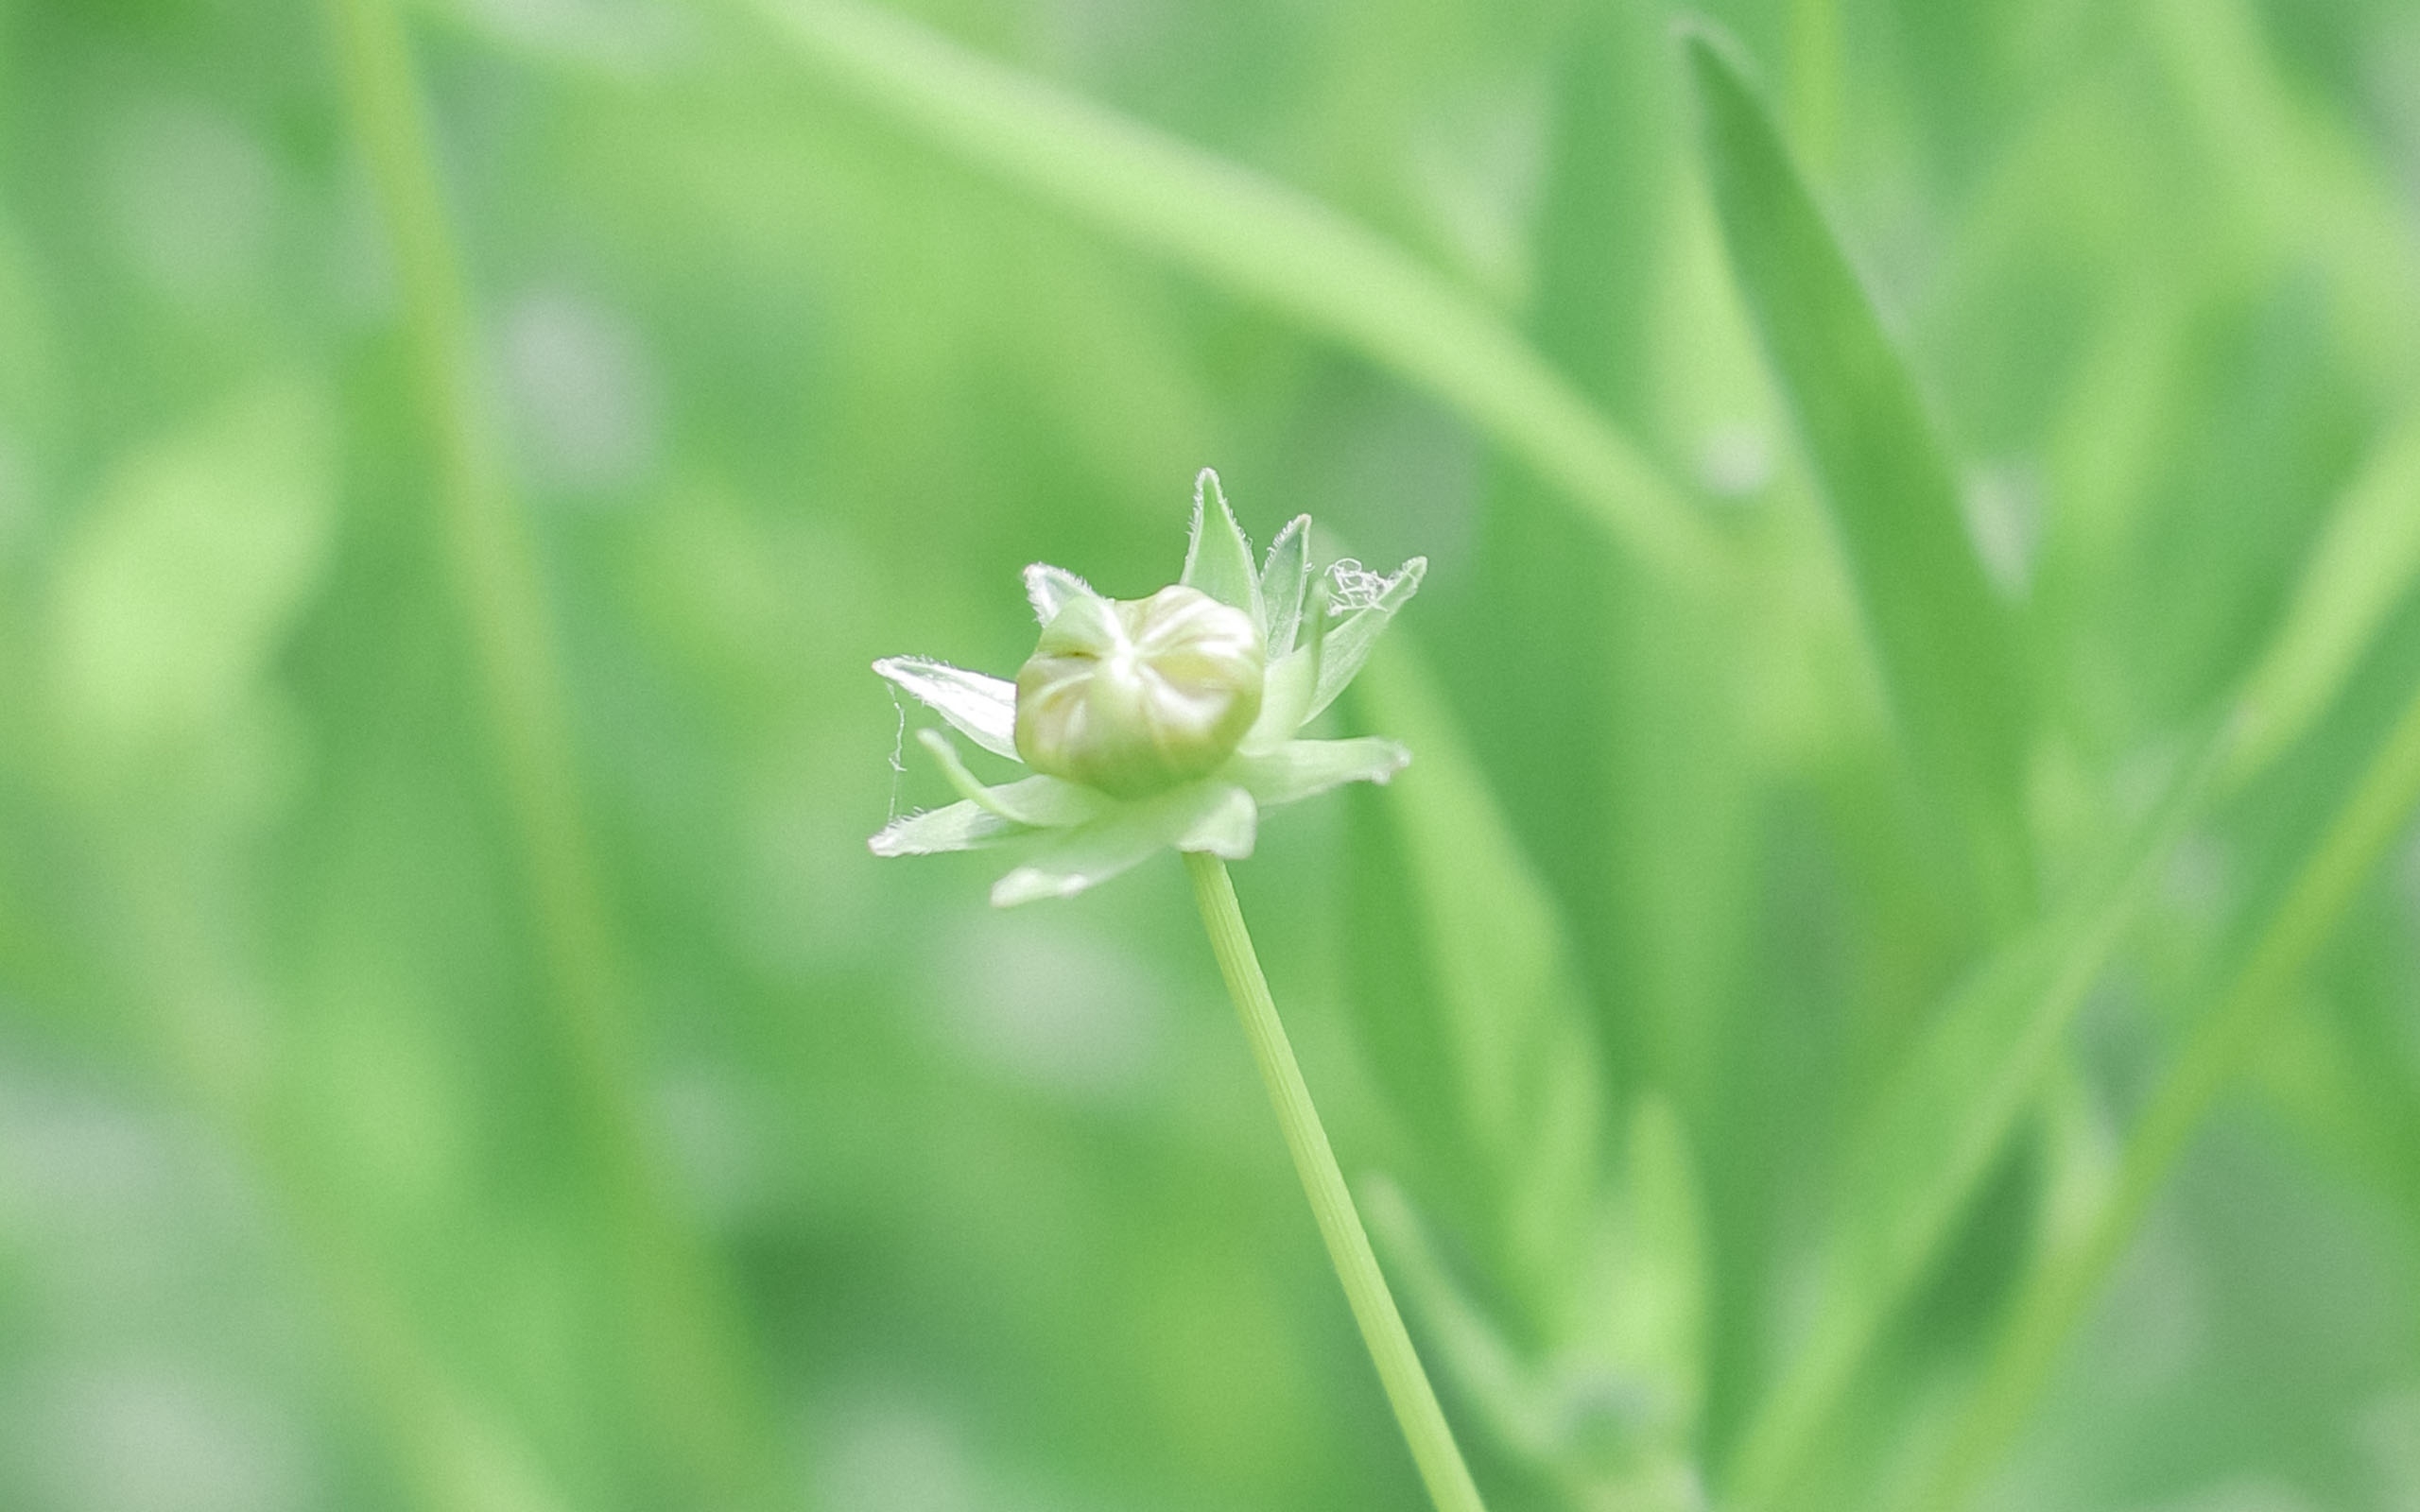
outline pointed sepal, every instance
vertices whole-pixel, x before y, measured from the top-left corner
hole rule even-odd
[[[872,664],[875,672],[918,698],[984,748],[1011,759],[1018,759],[1014,742],[1015,691],[1013,683],[923,658],[886,658]]]
[[[1329,570],[1343,610],[1329,627],[1316,692],[1304,720],[1307,721],[1327,708],[1359,672],[1392,616],[1414,595],[1427,569],[1426,558],[1413,558],[1390,577],[1369,573],[1345,560]]]
[[[1293,650],[1311,581],[1309,515],[1300,515],[1281,529],[1271,543],[1260,578],[1264,613],[1264,637],[1268,657],[1272,664]]]
[[[1032,829],[1070,828],[1098,816],[1110,800],[1093,790],[1048,776],[1036,776],[995,787],[983,784],[971,773],[945,736],[930,729],[918,731],[919,742],[932,755],[959,797],[1011,823]]]
[[[1039,624],[1046,628],[1069,601],[1079,597],[1092,598],[1100,596],[1082,578],[1068,571],[1049,564],[1037,562],[1025,568],[1024,578],[1029,602]]]
[[[1180,582],[1250,614],[1255,627],[1266,626],[1267,618],[1252,548],[1226,501],[1215,471],[1204,468],[1198,476],[1190,539]]]
[[[1409,750],[1393,741],[1374,736],[1330,741],[1294,740],[1267,754],[1236,757],[1221,774],[1242,785],[1263,808],[1290,803],[1356,781],[1385,784],[1410,762]]]
[[[870,850],[879,857],[940,853],[981,849],[1000,843],[1016,828],[1000,816],[971,801],[961,801],[938,809],[902,816],[868,840]]]

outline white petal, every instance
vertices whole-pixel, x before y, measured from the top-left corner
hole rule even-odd
[[[1365,602],[1336,620],[1327,631],[1324,657],[1319,673],[1318,687],[1305,720],[1314,717],[1335,700],[1366,662],[1381,633],[1396,611],[1412,597],[1426,574],[1426,558],[1413,558],[1392,576],[1384,579]]]
[[[1068,828],[1099,816],[1109,800],[1094,790],[1049,776],[1036,776],[1000,786],[988,786],[974,778],[950,744],[937,730],[919,730],[919,740],[933,756],[955,789],[966,799],[1011,823],[1038,829]]]
[[[1038,622],[1046,628],[1069,600],[1078,597],[1098,597],[1098,593],[1083,579],[1065,570],[1045,563],[1035,563],[1026,567],[1024,575],[1028,594]]]
[[[1015,688],[1011,682],[921,658],[889,658],[873,662],[873,670],[917,697],[986,749],[1015,760],[1017,756],[1014,742]]]
[[[1410,761],[1410,752],[1395,742],[1374,736],[1334,741],[1295,740],[1268,754],[1237,757],[1224,769],[1224,775],[1244,785],[1263,808],[1296,801],[1349,782],[1364,781],[1385,783]]]
[[[1204,468],[1198,476],[1196,505],[1181,583],[1250,614],[1256,628],[1266,625],[1258,574],[1254,568],[1252,548],[1226,502],[1215,472]]]
[[[1263,602],[1267,618],[1263,627],[1268,657],[1273,664],[1293,649],[1310,580],[1309,541],[1311,517],[1303,514],[1282,528],[1273,541],[1260,577]]]
[[[874,855],[887,857],[975,850],[997,843],[1013,828],[1005,818],[971,801],[961,801],[945,807],[898,818],[868,841]]]
[[[1225,786],[1219,792],[1216,803],[1174,839],[1175,848],[1182,851],[1205,851],[1230,860],[1244,859],[1252,854],[1256,837],[1257,806],[1252,795],[1241,786]]]

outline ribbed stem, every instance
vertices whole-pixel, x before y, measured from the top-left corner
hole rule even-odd
[[[1400,1426],[1439,1512],[1485,1512],[1480,1499],[1381,1272],[1279,1020],[1223,863],[1213,854],[1187,852],[1184,857],[1210,940],[1327,1249]]]

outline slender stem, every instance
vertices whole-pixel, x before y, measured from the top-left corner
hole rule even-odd
[[[1431,1498],[1441,1512],[1485,1512],[1481,1502],[1379,1267],[1276,1012],[1223,863],[1212,854],[1188,852],[1184,857],[1211,943],[1338,1276]]]
[[[579,782],[558,658],[531,542],[487,409],[481,404],[471,352],[471,301],[447,216],[404,24],[392,0],[327,0],[346,98],[394,260],[412,384],[437,466],[436,522],[444,568],[469,632],[486,715],[549,988],[546,992],[586,1137],[598,1157],[650,1425],[695,1490],[725,1505],[779,1502],[770,1422],[725,1282],[679,1205],[648,1127],[625,971],[610,928],[579,805]]]

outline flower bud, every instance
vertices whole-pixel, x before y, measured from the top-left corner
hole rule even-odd
[[[1126,798],[1141,798],[1211,773],[1226,761],[1253,723],[1260,708],[1266,662],[1261,634],[1252,616],[1189,587],[1170,586],[1144,600],[1123,601],[1082,595],[1069,599],[1042,633],[1036,651],[1017,675],[1013,742],[1020,756],[1035,770]]]

